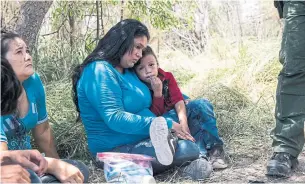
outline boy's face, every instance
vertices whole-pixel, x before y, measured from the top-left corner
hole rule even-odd
[[[157,77],[158,73],[158,65],[156,59],[153,55],[147,55],[144,57],[140,59],[142,60],[138,62],[142,62],[135,68],[135,70],[138,76],[142,81],[146,83],[150,83],[151,76],[152,77]]]

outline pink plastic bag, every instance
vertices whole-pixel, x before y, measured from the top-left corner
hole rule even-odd
[[[104,173],[106,181],[110,183],[153,183],[155,182],[152,176],[153,172],[151,162],[154,158],[145,155],[110,152],[104,152],[102,153],[97,153],[97,160],[104,162]],[[143,181],[146,180],[146,182]]]

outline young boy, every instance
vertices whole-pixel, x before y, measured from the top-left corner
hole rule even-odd
[[[161,116],[166,112],[175,108],[181,125],[183,130],[183,131],[189,136],[185,138],[194,142],[194,138],[190,135],[190,131],[187,122],[186,109],[183,96],[174,77],[172,73],[163,71],[159,66],[156,55],[154,53],[151,47],[147,46],[147,48],[143,51],[141,59],[137,62],[135,66],[135,70],[138,76],[143,82],[147,84],[149,88],[153,91],[153,97],[152,104],[150,110],[157,116]]]
[[[151,47],[147,46],[147,47],[142,53],[142,57],[136,64],[134,69],[138,76],[152,91],[152,96],[153,100],[150,109],[156,116],[160,116],[174,108],[177,114],[179,122],[181,126],[183,134],[187,136],[184,137],[178,134],[178,137],[184,139],[189,140],[195,142],[195,140],[191,134],[188,123],[187,116],[186,108],[183,96],[174,77],[172,73],[163,71],[159,66],[156,55],[154,53]],[[208,138],[211,136],[206,136],[207,142],[211,142],[211,140],[219,144],[219,150],[215,145],[213,148],[208,146],[209,151],[207,154],[203,154],[204,157],[208,156],[215,169],[224,168],[228,167],[224,160],[224,154],[222,146],[223,144],[222,140],[219,138],[216,125],[216,119],[214,126],[214,122],[208,122],[209,125],[205,124],[217,134],[211,139]],[[216,153],[218,149],[220,154]]]
[[[135,67],[135,70],[139,78],[150,87],[153,92],[153,101],[150,110],[157,116],[163,115],[166,112],[174,108],[175,108],[180,117],[185,116],[182,118],[186,118],[185,110],[185,106],[184,101],[182,94],[172,73],[163,71],[159,66],[157,59],[151,47],[147,46],[147,47],[143,52],[142,57]],[[180,114],[179,111],[183,111]]]

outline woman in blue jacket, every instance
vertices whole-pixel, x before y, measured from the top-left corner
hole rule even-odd
[[[143,49],[146,47],[149,39],[149,33],[147,27],[137,20],[130,19],[126,19],[114,25],[99,42],[97,46],[94,50],[84,61],[84,62],[75,68],[73,78],[74,101],[87,134],[89,150],[95,158],[96,153],[108,151],[143,154],[155,157],[155,152],[149,137],[149,129],[151,124],[156,117],[149,109],[152,102],[150,91],[146,85],[139,80],[132,68],[137,61],[141,58]],[[195,125],[194,121],[189,123],[192,135],[183,131],[181,125],[178,123],[177,118],[165,116],[168,128],[174,130],[176,134],[181,140],[179,139],[173,163],[169,166],[164,166],[157,162],[153,163],[154,174],[159,173],[173,166],[179,166],[184,163],[190,164],[182,168],[185,174],[194,179],[203,179],[209,175],[211,171],[211,165],[202,157],[200,147],[203,147],[204,141],[201,137],[195,142],[190,141],[197,132],[201,132],[201,126],[202,122]],[[206,110],[205,115],[206,121],[210,116],[214,117],[214,114],[208,115]],[[219,140],[219,144],[222,148],[223,141]],[[201,109],[208,109],[206,106]]]

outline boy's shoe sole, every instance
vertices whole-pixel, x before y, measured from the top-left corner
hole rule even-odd
[[[173,161],[174,153],[171,151],[170,142],[168,139],[169,133],[168,127],[165,118],[161,117],[156,117],[151,124],[150,129],[150,137],[153,147],[154,147],[157,159],[162,165],[170,165]]]

